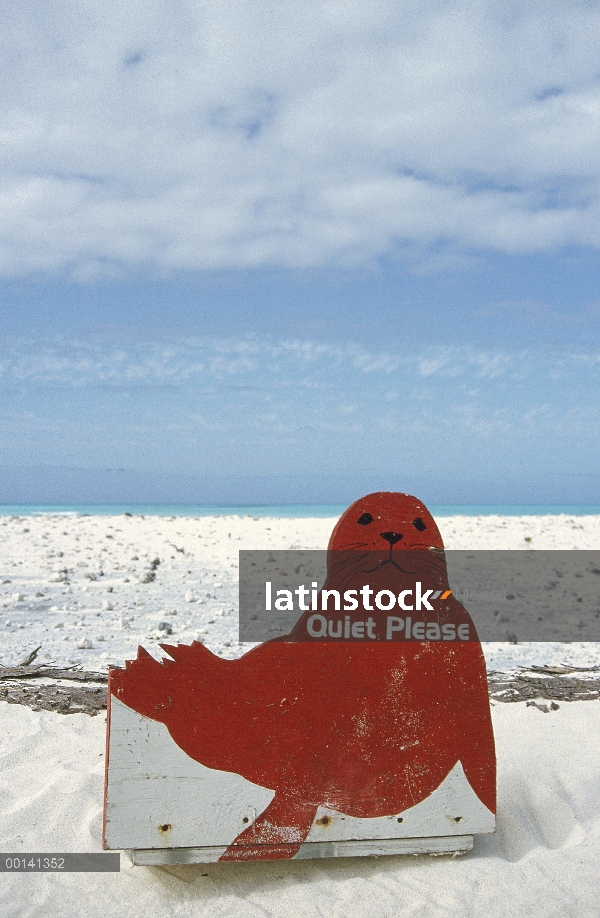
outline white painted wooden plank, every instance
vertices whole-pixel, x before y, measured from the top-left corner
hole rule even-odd
[[[111,714],[105,838],[107,847],[114,849],[189,849],[210,848],[221,853],[271,802],[275,792],[251,783],[239,775],[207,768],[191,759],[176,745],[163,725],[138,714],[113,697],[111,701]],[[459,838],[495,830],[495,818],[476,796],[467,781],[461,766],[458,762],[452,772],[430,797],[401,814],[376,818],[354,818],[323,807],[319,808],[305,844],[325,844],[381,840],[455,836]]]
[[[189,757],[171,738],[165,726],[138,714],[113,697],[111,703],[108,777],[106,792],[105,844],[110,849],[206,846],[223,846],[223,850],[268,806],[274,796],[274,791],[253,784],[237,774],[209,769]]]
[[[407,855],[428,854],[432,855],[453,854],[463,854],[473,849],[473,835],[461,835],[444,837],[389,839],[304,843],[293,859],[310,859],[335,857]],[[165,849],[129,850],[125,852],[133,864],[146,866],[176,864],[215,863],[224,852],[224,847],[189,847],[191,848]]]
[[[396,815],[374,818],[354,818],[320,806],[306,840],[308,842],[322,842],[356,839],[383,839],[401,837],[406,838],[490,833],[495,831],[495,816],[477,797],[467,779],[460,761],[433,794],[417,805]]]

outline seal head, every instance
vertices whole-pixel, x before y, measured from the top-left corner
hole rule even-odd
[[[353,503],[341,516],[332,533],[328,547],[330,551],[366,550],[371,551],[396,550],[411,550],[415,551],[432,550],[442,551],[444,547],[440,532],[432,516],[423,503],[411,495],[397,492],[377,492],[368,495]]]

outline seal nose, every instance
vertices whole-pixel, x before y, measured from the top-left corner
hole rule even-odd
[[[381,537],[390,543],[391,547],[403,538],[403,535],[393,532],[384,532],[380,533]]]

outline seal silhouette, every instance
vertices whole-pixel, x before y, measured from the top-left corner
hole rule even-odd
[[[287,636],[263,643],[236,660],[222,660],[200,644],[159,646],[172,658],[157,662],[140,646],[136,660],[110,672],[109,693],[140,714],[164,724],[177,745],[192,758],[210,768],[233,772],[276,793],[270,805],[230,845],[220,860],[293,858],[308,834],[320,805],[354,817],[392,816],[416,805],[436,790],[459,761],[475,794],[490,811],[495,812],[495,757],[484,658],[470,616],[451,595],[434,611],[423,610],[431,626],[462,622],[470,628],[470,640],[385,640],[383,631],[387,612],[373,609],[375,640],[316,640],[306,630],[311,613],[306,611]],[[376,590],[401,591],[418,578],[423,588],[449,593],[442,539],[432,516],[421,502],[405,493],[381,492],[359,499],[343,514],[333,531],[328,548],[328,574],[323,589],[358,589],[367,582]]]

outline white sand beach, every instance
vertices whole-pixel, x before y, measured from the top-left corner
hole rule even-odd
[[[423,856],[176,867],[131,867],[123,856],[121,874],[0,875],[0,909],[3,915],[42,918],[139,915],[208,916],[437,916],[599,916],[600,903],[600,706],[596,700],[562,703],[548,714],[522,703],[492,705],[498,760],[498,829],[495,835],[476,837],[474,851],[459,858]],[[325,548],[335,520],[222,517],[39,516],[0,517],[1,664],[14,665],[40,644],[39,660],[100,670],[134,657],[139,643],[159,657],[159,641],[190,643],[196,637],[223,657],[238,656],[248,648],[237,641],[237,553],[239,549]],[[106,716],[63,715],[0,702],[0,743],[1,769],[0,846],[2,851],[99,851],[100,847]],[[456,516],[437,519],[448,549],[594,549],[600,547],[600,516],[470,517]],[[584,666],[600,664],[600,647],[595,644],[485,645],[488,667],[507,671],[519,665],[569,662]]]
[[[104,670],[134,656],[139,643],[151,649],[169,634],[171,642],[188,643],[199,637],[214,652],[230,658],[242,654],[248,645],[238,645],[238,550],[243,549],[325,549],[336,519],[318,518],[293,519],[238,517],[79,516],[75,515],[0,517],[0,664],[14,665],[40,644],[39,660],[61,664],[80,663],[87,669]],[[466,517],[439,517],[438,522],[447,549],[600,549],[600,516]],[[485,648],[489,667],[504,670],[520,664],[563,662],[566,651],[564,645],[490,645]],[[596,650],[585,644],[569,644],[568,659],[585,666],[597,663]]]

